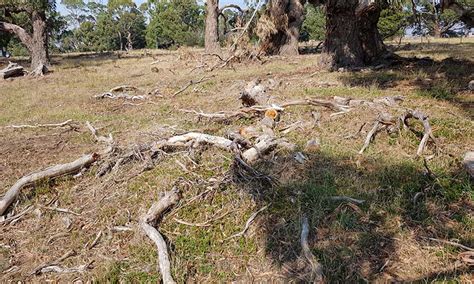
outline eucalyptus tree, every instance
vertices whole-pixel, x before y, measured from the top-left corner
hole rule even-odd
[[[32,69],[37,70],[42,73],[50,63],[48,49],[48,16],[55,10],[56,5],[54,0],[0,0],[0,32],[4,32],[12,34],[16,36],[28,50],[31,57],[31,65]]]

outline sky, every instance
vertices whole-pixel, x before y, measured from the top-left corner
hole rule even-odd
[[[244,7],[246,6],[244,2],[244,0],[220,0],[220,6],[223,6],[229,4],[236,4],[242,7]],[[60,13],[62,14],[66,14],[67,12],[63,5],[60,4],[61,0],[56,0],[58,4],[58,8]],[[148,0],[134,0],[134,1],[137,5],[138,6],[147,1]],[[106,0],[102,0],[99,2],[105,3],[108,1]]]

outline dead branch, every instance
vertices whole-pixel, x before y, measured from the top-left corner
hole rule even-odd
[[[146,98],[146,96],[140,95],[134,96],[136,95],[131,95],[124,93],[114,94],[111,92],[108,92],[94,96],[94,98],[99,99],[103,99],[107,98],[112,99],[120,99],[133,100],[131,101],[138,100],[145,100]]]
[[[11,223],[12,225],[22,218],[25,215],[33,209],[33,206],[29,205],[26,209],[19,213],[13,216],[11,216],[5,219],[0,221],[0,224],[2,224],[6,225]]]
[[[93,127],[91,123],[88,121],[86,121],[86,125],[87,127],[91,132],[96,142],[99,142],[107,144],[109,146],[113,145],[114,143],[113,137],[110,133],[108,137],[103,136],[99,136],[97,131],[95,127]]]
[[[89,246],[88,244],[88,249],[91,249],[95,247],[98,243],[103,233],[102,231],[99,231],[96,236],[95,238]]]
[[[407,120],[411,118],[414,118],[420,121],[423,125],[424,129],[424,133],[423,137],[420,142],[416,155],[421,156],[430,138],[435,144],[436,146],[437,141],[433,134],[432,129],[430,125],[428,116],[418,110],[409,110],[402,118],[404,125],[408,126],[408,124]]]
[[[69,163],[56,165],[45,169],[41,171],[31,173],[21,178],[8,190],[4,196],[0,201],[0,215],[4,214],[9,206],[18,196],[23,188],[28,185],[32,184],[42,179],[49,178],[49,179],[54,178],[68,174],[72,174],[78,172],[83,168],[88,166],[95,162],[99,157],[99,155],[95,153],[91,154],[85,155],[74,161]]]
[[[89,269],[92,263],[91,261],[90,263],[82,265],[76,267],[66,268],[56,265],[51,265],[43,267],[40,271],[35,274],[45,273],[49,273],[51,272],[58,273],[63,273],[67,274],[72,273],[80,273],[84,272],[88,269]]]
[[[23,128],[51,128],[60,127],[71,126],[72,128],[71,123],[73,122],[72,118],[61,123],[51,124],[44,124],[26,125],[14,125],[6,126],[6,128],[20,129]]]
[[[4,79],[6,79],[12,77],[22,76],[26,74],[26,72],[23,67],[16,63],[9,62],[8,66],[0,71],[0,77]]]
[[[362,200],[351,198],[352,197],[342,196],[334,196],[329,198],[334,201],[340,201],[351,202],[359,205],[364,203],[365,201],[366,200]]]
[[[307,216],[303,216],[302,221],[302,225],[300,241],[302,251],[302,255],[306,260],[310,266],[311,269],[309,275],[309,279],[311,279],[311,283],[321,283],[323,279],[323,272],[321,264],[317,261],[315,257],[312,253],[308,243],[309,228],[309,224]]]
[[[449,241],[435,238],[426,238],[428,239],[432,241],[433,241],[450,245],[461,248],[468,251],[474,251],[474,249],[463,245],[456,242]]]
[[[169,284],[175,283],[171,274],[171,267],[166,243],[163,237],[155,227],[157,227],[165,212],[178,203],[180,199],[179,191],[175,189],[166,192],[160,196],[158,201],[153,204],[148,211],[149,212],[140,219],[140,226],[146,234],[156,245],[158,252],[159,269],[164,283]]]
[[[363,146],[359,152],[359,154],[361,154],[366,150],[370,143],[375,137],[376,134],[380,131],[388,126],[392,126],[396,124],[397,124],[397,119],[387,113],[381,113],[376,119],[372,128],[367,135]],[[398,127],[395,128],[399,128],[399,125]]]
[[[66,253],[56,260],[50,263],[44,264],[39,266],[33,270],[30,274],[31,275],[35,275],[41,273],[50,272],[52,271],[57,272],[56,269],[51,269],[51,267],[57,267],[57,265],[66,259],[73,256],[77,255],[76,251],[72,250],[70,250],[66,252]],[[44,272],[43,269],[44,269],[46,270]],[[45,269],[46,268],[50,268],[49,269]]]
[[[179,90],[175,92],[172,96],[173,98],[185,91],[191,86],[197,84],[201,83],[210,79],[210,78],[205,76],[200,79],[196,81],[191,80],[189,83],[184,86]]]
[[[77,216],[80,216],[81,214],[71,211],[72,210],[62,208],[54,207],[45,206],[41,206],[41,208],[53,211],[57,211],[57,212],[69,214]]]
[[[242,231],[236,233],[227,238],[226,239],[226,240],[234,238],[243,236],[247,231],[252,223],[253,223],[255,219],[258,215],[260,213],[268,208],[268,204],[252,214],[246,222],[246,223]]]

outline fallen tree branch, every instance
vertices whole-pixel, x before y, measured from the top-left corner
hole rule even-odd
[[[153,204],[148,211],[148,213],[143,216],[140,221],[140,226],[146,234],[156,245],[158,252],[159,269],[162,276],[163,282],[165,284],[170,284],[175,283],[171,274],[171,267],[166,243],[163,237],[155,227],[158,226],[163,214],[172,207],[177,204],[180,199],[178,190],[174,189],[173,190],[166,192],[160,196],[158,201]]]
[[[6,128],[12,128],[16,129],[27,128],[51,128],[60,127],[71,126],[72,128],[71,123],[73,122],[72,118],[61,123],[51,124],[44,124],[26,125],[14,125],[6,126]]]
[[[61,213],[72,214],[70,215],[80,216],[81,214],[74,212],[68,209],[60,208],[56,207],[42,206],[41,207],[41,208],[49,210],[56,211]]]
[[[49,179],[54,178],[68,174],[72,174],[78,172],[83,168],[88,166],[95,162],[99,157],[99,155],[95,153],[91,154],[85,155],[74,161],[69,163],[56,165],[45,169],[41,171],[31,173],[21,178],[8,190],[4,196],[0,201],[0,216],[4,214],[9,206],[18,196],[23,188],[28,185],[32,184],[42,179],[49,178]]]
[[[243,236],[246,233],[250,226],[258,215],[260,213],[268,208],[268,204],[252,214],[246,222],[246,223],[242,231],[236,233],[225,239],[226,240],[234,238]]]

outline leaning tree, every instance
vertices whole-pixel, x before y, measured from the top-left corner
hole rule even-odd
[[[55,8],[55,0],[0,0],[0,31],[9,33],[15,35],[25,45],[29,52],[31,57],[31,68],[38,74],[43,73],[48,69],[45,67],[49,65],[48,40],[47,14]],[[21,19],[26,19],[26,21],[21,21]]]

